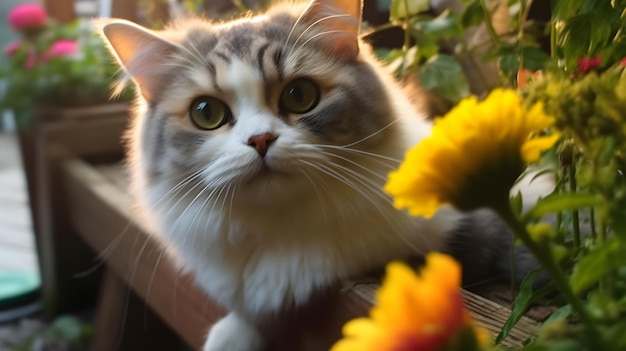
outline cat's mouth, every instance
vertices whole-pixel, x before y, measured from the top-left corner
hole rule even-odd
[[[288,176],[288,173],[282,171],[270,166],[264,161],[259,169],[251,174],[246,182],[248,184],[254,183],[258,181],[262,181],[275,178],[280,177]]]

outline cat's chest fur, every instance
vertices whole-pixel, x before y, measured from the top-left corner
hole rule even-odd
[[[322,289],[341,279],[357,274],[395,258],[401,258],[443,248],[443,233],[451,232],[460,214],[451,210],[444,210],[432,220],[411,217],[394,209],[389,202],[370,202],[346,190],[333,193],[336,202],[320,200],[314,191],[302,193],[296,198],[292,198],[290,206],[267,209],[235,203],[213,211],[198,225],[189,225],[182,231],[177,221],[188,224],[198,222],[194,210],[172,214],[177,220],[162,223],[164,231],[176,248],[183,265],[193,272],[199,284],[216,300],[229,308],[243,314],[266,315],[285,307],[302,305],[313,292]],[[272,199],[267,199],[267,206],[272,207]],[[180,207],[188,209],[189,204]]]

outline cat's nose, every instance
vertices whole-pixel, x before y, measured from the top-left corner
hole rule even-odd
[[[255,148],[257,152],[261,157],[265,156],[269,147],[271,143],[277,139],[277,137],[270,133],[265,133],[263,134],[256,135],[249,137],[247,145]]]

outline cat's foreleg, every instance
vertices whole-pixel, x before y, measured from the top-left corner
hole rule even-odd
[[[261,334],[253,324],[236,314],[231,312],[225,317],[217,322],[210,331],[206,342],[203,349],[205,351],[259,351],[263,349],[265,345],[265,340]]]

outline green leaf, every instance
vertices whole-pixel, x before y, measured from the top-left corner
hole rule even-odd
[[[559,19],[566,18],[577,12],[583,4],[584,0],[551,0],[552,10],[552,17],[555,19]]]
[[[516,195],[510,198],[510,205],[511,209],[514,214],[519,215],[522,213],[523,207],[523,200],[521,191],[518,191]]]
[[[622,320],[614,324],[605,328],[600,328],[604,340],[610,340],[611,344],[611,348],[614,350],[622,350],[626,349],[626,321]]]
[[[603,202],[603,198],[599,194],[581,193],[555,193],[539,200],[535,206],[526,214],[526,217],[532,219],[539,219],[547,214],[554,213],[566,210],[571,210],[599,205]]]
[[[430,6],[429,0],[392,0],[390,6],[390,19],[397,21],[403,20],[405,18],[410,17],[429,10]]]
[[[572,290],[576,293],[580,293],[606,276],[612,271],[617,269],[622,264],[624,264],[624,255],[622,251],[623,247],[620,246],[616,240],[611,240],[605,244],[587,253],[575,266],[570,279],[570,283]]]
[[[546,62],[550,60],[550,56],[543,51],[535,47],[531,47],[527,46],[527,47],[522,48],[523,62],[523,67],[531,71],[536,71],[541,70],[545,67]]]
[[[420,57],[415,59],[419,62],[422,58],[427,60],[435,55],[439,52],[439,47],[437,44],[437,42],[430,37],[426,36],[418,36],[416,39],[418,48],[417,55]]]
[[[452,102],[456,102],[469,95],[469,85],[460,64],[451,56],[443,54],[439,54],[432,57],[421,66],[418,72],[421,84],[427,89],[435,92],[445,99]]]
[[[505,323],[496,339],[496,344],[501,343],[508,335],[511,330],[520,320],[526,311],[533,297],[533,291],[532,286],[540,270],[533,270],[523,280],[518,293],[513,304],[513,308],[509,317]]]
[[[551,314],[543,323],[544,326],[552,324],[559,323],[564,321],[571,315],[572,311],[571,305],[566,305],[561,307]]]
[[[479,1],[471,1],[465,5],[460,17],[460,22],[465,28],[479,25],[484,22],[485,18],[483,9]]]
[[[458,38],[463,36],[464,32],[463,28],[454,14],[448,10],[446,10],[436,18],[428,20],[422,20],[414,22],[412,28],[418,33],[417,37],[422,36],[430,36],[434,41]]]
[[[83,333],[83,326],[79,320],[75,317],[69,316],[61,316],[56,319],[51,326],[51,330],[63,338],[70,341],[75,341],[80,340]]]
[[[589,12],[577,15],[572,17],[567,20],[560,37],[559,41],[563,48],[564,57],[568,69],[574,69],[577,65],[578,60],[585,57],[592,57],[598,54],[598,50],[607,44],[611,36],[612,31],[610,22],[598,14]]]

